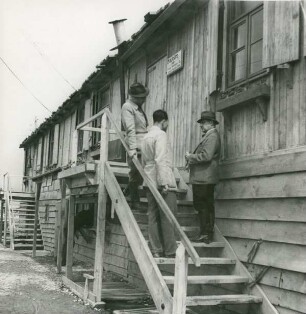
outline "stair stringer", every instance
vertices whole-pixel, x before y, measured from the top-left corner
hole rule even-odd
[[[214,240],[218,242],[224,242],[225,246],[223,250],[223,257],[231,258],[236,260],[236,264],[234,269],[234,273],[241,276],[246,276],[250,278],[250,283],[254,283],[254,279],[245,266],[240,261],[234,250],[230,244],[227,240],[222,234],[219,228],[215,224]],[[254,295],[262,298],[262,303],[258,307],[258,314],[279,314],[278,312],[269,300],[265,293],[259,285],[255,284],[252,286],[249,285],[245,287],[244,293]]]
[[[122,191],[109,164],[106,164],[105,171],[105,180],[106,188],[126,236],[137,263],[153,299],[156,307],[160,313],[167,314],[172,314],[173,299],[166,283],[151,253],[147,243],[122,192]]]

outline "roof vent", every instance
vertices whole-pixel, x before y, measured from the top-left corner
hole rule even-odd
[[[118,47],[122,42],[126,41],[127,37],[124,22],[128,19],[119,19],[121,20],[116,20],[109,22],[109,24],[113,24],[113,26],[115,34],[117,45]]]

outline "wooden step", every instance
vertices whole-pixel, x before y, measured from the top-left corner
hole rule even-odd
[[[236,261],[235,259],[224,258],[206,257],[202,257],[204,258],[200,258],[200,263],[203,265],[233,265],[237,262]],[[163,257],[159,258],[155,258],[156,263],[159,264],[165,264],[163,265],[171,264],[175,264],[175,258],[168,258]],[[191,258],[189,258],[188,261],[189,264],[193,264],[193,262]]]
[[[225,304],[241,304],[260,303],[262,302],[262,298],[256,296],[248,295],[243,295],[237,294],[239,295],[217,295],[195,296],[187,296],[186,301],[186,305],[189,306],[209,306]]]
[[[215,275],[211,275],[209,276],[188,276],[188,284],[229,284],[244,283],[248,283],[250,278],[246,277],[233,275],[225,275],[221,276]],[[173,285],[174,283],[174,276],[165,276],[163,277],[166,283],[169,284]]]
[[[31,249],[33,246],[33,244],[15,244],[14,247],[16,249],[27,249],[25,248]],[[44,247],[43,245],[39,244],[36,247],[36,249],[43,249]]]
[[[33,242],[33,239],[28,239],[20,238],[16,238],[15,237],[14,242]],[[42,242],[42,239],[41,238],[36,240],[39,242]]]

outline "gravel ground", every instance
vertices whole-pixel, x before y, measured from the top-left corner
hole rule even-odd
[[[103,312],[91,309],[89,306],[84,305],[82,301],[74,295],[66,288],[62,287],[61,276],[55,273],[53,264],[52,257],[48,256],[37,257],[35,260],[25,254],[5,248],[0,246],[0,314],[44,314],[81,314],[103,313]]]

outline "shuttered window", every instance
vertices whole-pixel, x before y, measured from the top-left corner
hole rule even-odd
[[[294,61],[299,59],[300,19],[299,13],[300,9],[299,1],[264,1],[264,8],[263,53],[263,67],[266,68]]]
[[[255,1],[236,1],[230,3],[229,24],[229,36],[228,41],[229,45],[228,64],[228,84],[229,86],[246,80],[259,74],[263,71],[262,62],[263,29],[263,6],[261,2]]]

